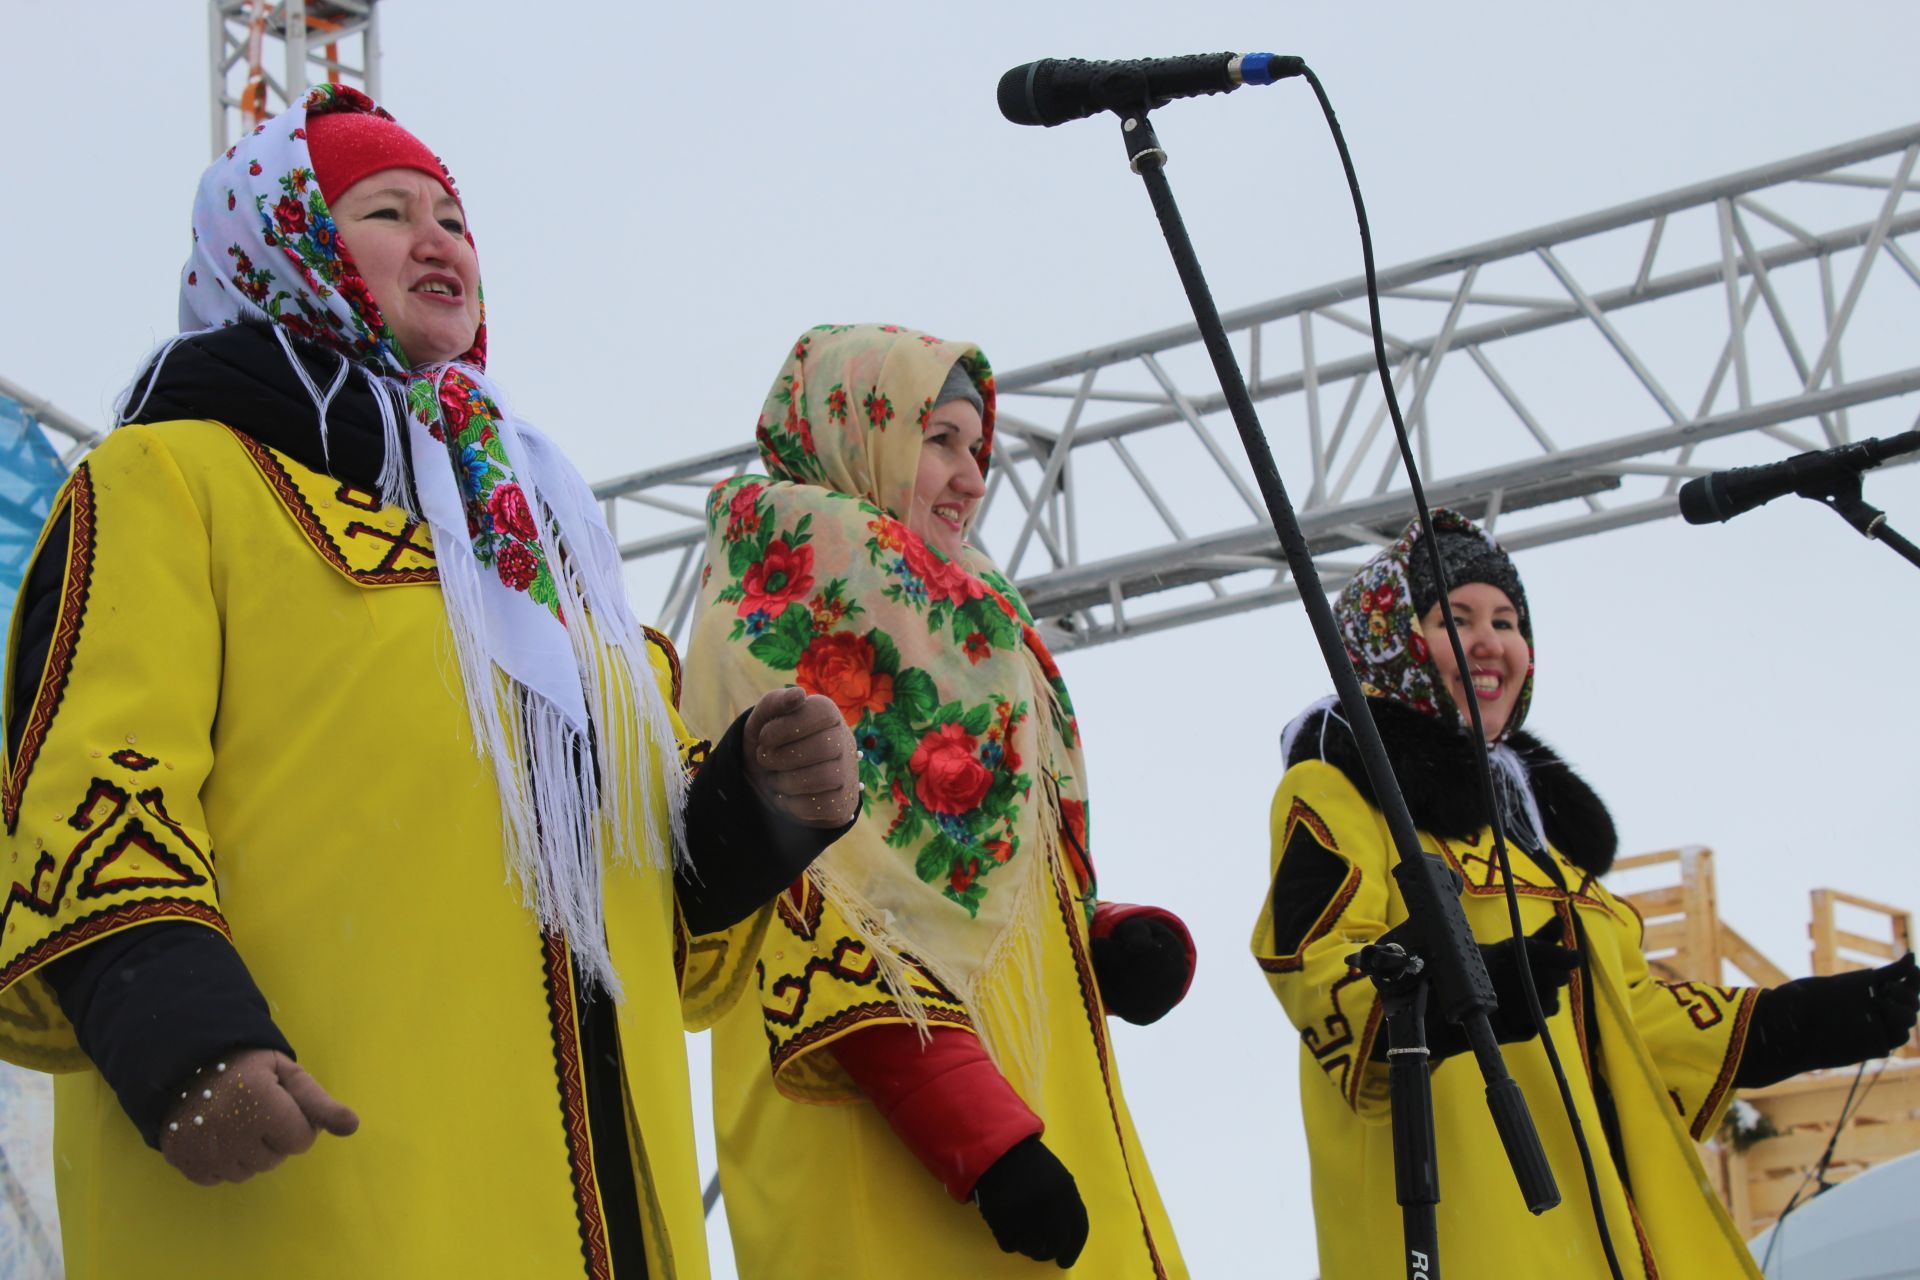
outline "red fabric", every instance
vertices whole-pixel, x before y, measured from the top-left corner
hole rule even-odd
[[[1197,961],[1196,947],[1190,932],[1182,920],[1169,910],[1156,906],[1101,902],[1096,905],[1090,929],[1091,936],[1095,938],[1109,937],[1119,925],[1129,919],[1140,917],[1160,920],[1172,927],[1182,942],[1186,959],[1186,979],[1179,996],[1183,1000],[1190,989]]]
[[[830,1044],[831,1052],[904,1143],[956,1201],[968,1200],[980,1176],[1018,1142],[1043,1132],[1044,1125],[993,1064],[976,1035],[957,1028],[937,1027],[924,1044],[913,1025],[886,1024],[861,1029]]]
[[[308,149],[323,196],[331,203],[364,177],[382,170],[396,168],[415,169],[435,178],[452,196],[459,197],[438,157],[417,138],[393,120],[365,112],[332,112],[309,116],[305,126]]]

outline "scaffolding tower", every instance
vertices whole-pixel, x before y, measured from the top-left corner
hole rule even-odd
[[[378,100],[380,47],[377,0],[209,0],[211,154],[217,154],[264,120],[298,102],[316,79],[351,84]],[[278,74],[271,70],[274,52],[280,53]]]

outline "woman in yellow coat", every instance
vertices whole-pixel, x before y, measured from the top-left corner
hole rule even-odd
[[[617,553],[585,485],[551,444],[506,411],[486,372],[478,271],[464,207],[434,155],[358,93],[327,86],[217,159],[201,183],[181,291],[182,335],[137,378],[122,426],[74,470],[43,535],[9,635],[0,922],[0,1055],[56,1072],[56,1162],[68,1277],[191,1276],[704,1277],[706,1262],[679,1017],[690,933],[726,927],[787,883],[856,807],[850,740],[832,704],[789,695],[756,708],[735,737],[784,752],[771,769],[716,750],[689,789],[685,770],[707,752],[680,727],[673,651],[633,623],[620,592]]]
[[[1517,571],[1491,538],[1455,513],[1435,511],[1435,527],[1469,671],[1460,673],[1440,619],[1439,595],[1416,524],[1350,581],[1335,606],[1343,635],[1424,846],[1462,876],[1465,917],[1482,945],[1500,1002],[1493,1025],[1527,1100],[1563,1197],[1557,1210],[1528,1215],[1486,1107],[1481,1079],[1458,1027],[1428,1019],[1439,1174],[1438,1234],[1443,1273],[1471,1277],[1542,1276],[1579,1280],[1609,1276],[1571,1130],[1519,988],[1505,900],[1466,726],[1466,699],[1477,699],[1492,758],[1527,953],[1594,1157],[1607,1226],[1624,1276],[1645,1280],[1758,1276],[1748,1252],[1707,1183],[1693,1142],[1714,1132],[1737,1086],[1761,1085],[1816,1066],[1842,1065],[1890,1051],[1913,1025],[1916,984],[1912,956],[1881,971],[1802,981],[1765,991],[1654,979],[1642,952],[1643,922],[1600,881],[1615,855],[1614,825],[1599,797],[1544,744],[1520,730],[1533,685],[1532,621]],[[1392,867],[1392,844],[1338,706],[1326,700],[1287,727],[1285,775],[1272,804],[1272,888],[1253,935],[1253,952],[1301,1037],[1300,1076],[1323,1280],[1367,1280],[1406,1272],[1395,1187],[1382,1010],[1375,988],[1346,959],[1408,916]]]
[[[965,539],[983,494],[992,444],[993,386],[976,348],[889,326],[820,326],[798,339],[768,398],[757,432],[768,475],[732,480],[712,495],[702,604],[690,650],[686,710],[692,725],[715,732],[768,690],[791,684],[833,699],[856,735],[866,806],[860,820],[766,913],[728,938],[751,992],[716,1028],[712,1057],[722,1185],[741,1275],[756,1280],[1018,1277],[1062,1269],[1101,1280],[1181,1276],[1185,1269],[1126,1108],[1106,1023],[1109,1010],[1140,1023],[1160,1017],[1182,996],[1193,965],[1185,930],[1166,912],[1097,903],[1087,847],[1086,779],[1068,692],[1011,584]]]

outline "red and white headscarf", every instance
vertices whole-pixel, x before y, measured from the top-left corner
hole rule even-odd
[[[180,337],[242,322],[269,323],[314,402],[325,456],[328,405],[349,376],[360,376],[373,389],[385,430],[382,500],[412,510],[429,525],[478,750],[495,768],[508,864],[548,931],[564,934],[586,972],[610,990],[617,989],[601,916],[601,881],[607,853],[666,866],[679,842],[685,786],[669,715],[645,654],[646,641],[624,598],[618,551],[591,490],[554,444],[510,410],[486,370],[485,311],[472,347],[455,361],[411,368],[339,234],[322,186],[338,194],[366,174],[393,167],[421,169],[458,194],[436,157],[363,94],[344,86],[321,85],[299,106],[265,123],[215,161],[201,180],[192,213],[193,246],[180,283]],[[326,347],[342,358],[329,387],[319,386],[292,352],[293,340]],[[176,337],[151,360],[125,399],[140,397]],[[665,782],[663,806],[654,774]]]

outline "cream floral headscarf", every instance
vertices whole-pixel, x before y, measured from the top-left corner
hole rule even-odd
[[[1005,1070],[1032,1058],[1037,1019],[1016,1014],[1006,997],[1018,989],[1029,1012],[1035,1002],[1039,916],[1063,875],[1087,903],[1094,889],[1086,848],[1085,782],[1077,729],[1065,685],[1012,584],[976,549],[951,562],[904,525],[916,479],[922,434],[943,382],[957,362],[970,373],[984,401],[983,473],[991,452],[994,394],[989,364],[975,347],[892,326],[820,326],[794,344],[768,398],[756,432],[769,475],[735,478],[712,494],[700,611],[690,650],[686,708],[699,732],[716,733],[767,690],[793,684],[835,700],[856,736],[867,805],[858,823],[807,872],[875,952],[901,1011],[918,1021],[922,1013],[898,967],[907,956],[965,1003]],[[992,1028],[1008,1028],[1025,1042],[995,1044]]]

